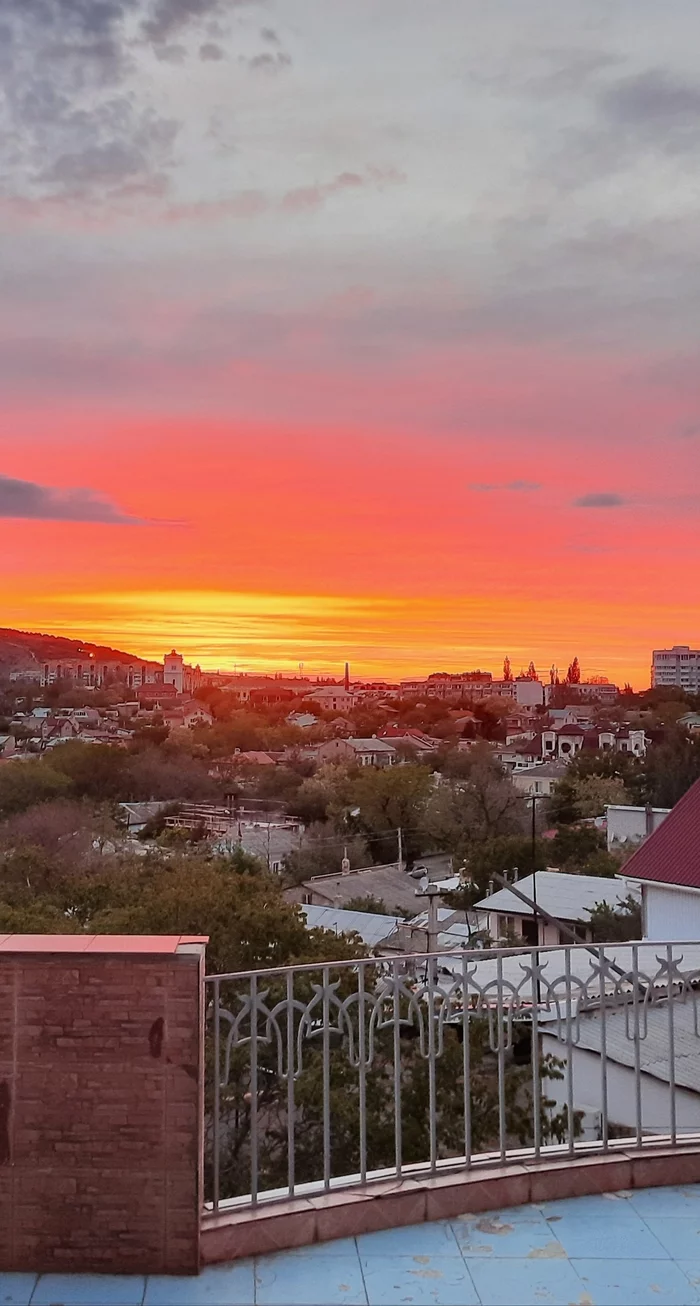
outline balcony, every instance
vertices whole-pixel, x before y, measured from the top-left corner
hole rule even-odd
[[[513,1165],[548,1166],[610,1158],[633,1149],[644,1155],[676,1148],[700,1135],[700,944],[640,943],[471,952],[356,961],[207,978],[206,991],[209,1036],[204,1231],[222,1229],[227,1219],[239,1224],[295,1202],[341,1205],[371,1192],[396,1192],[397,1184],[458,1187]]]
[[[373,1302],[667,1301],[700,1303],[700,944],[657,943],[500,950],[360,960],[204,977],[201,939],[29,938],[0,940],[1,1081],[0,1144],[0,1269],[0,1299],[12,1302],[178,1303]],[[65,1275],[63,1269],[106,1273]]]

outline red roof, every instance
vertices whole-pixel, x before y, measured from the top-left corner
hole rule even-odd
[[[688,790],[653,834],[652,833],[623,866],[624,877],[695,888],[700,888],[700,779]]]

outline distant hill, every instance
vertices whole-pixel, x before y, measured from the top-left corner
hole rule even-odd
[[[142,659],[139,655],[84,641],[59,636],[0,628],[0,673],[6,674],[14,670],[22,671],[47,660],[75,658],[93,653],[95,660],[128,663],[134,661],[150,662],[150,659]]]

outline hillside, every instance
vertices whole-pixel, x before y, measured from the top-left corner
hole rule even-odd
[[[8,673],[13,670],[23,670],[43,661],[63,658],[68,659],[92,654],[95,659],[114,662],[140,660],[139,655],[88,642],[59,636],[0,628],[0,672]]]

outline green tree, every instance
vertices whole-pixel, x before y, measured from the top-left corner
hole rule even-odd
[[[346,910],[378,914],[383,915],[392,915],[384,901],[369,894],[364,896],[360,896],[350,899],[345,905]]]
[[[500,836],[524,834],[528,820],[528,813],[520,795],[489,752],[476,748],[465,755],[469,763],[466,773],[461,779],[443,783],[433,792],[427,815],[428,829],[437,845],[461,859],[468,858],[475,843],[485,842]]]
[[[402,830],[404,856],[408,866],[424,851],[427,836],[426,817],[429,799],[433,790],[432,774],[428,768],[419,764],[377,768],[369,767],[361,769],[351,783],[349,797],[351,810],[359,809],[357,816],[352,818],[361,832],[370,840],[375,861],[380,854],[393,861],[396,857],[398,829]]]
[[[38,804],[51,801],[68,794],[71,789],[71,783],[68,777],[54,769],[42,759],[19,763],[15,762],[0,769],[0,819],[16,813],[24,811]]]
[[[700,739],[690,736],[684,731],[676,727],[668,732],[663,741],[650,749],[646,761],[646,800],[655,806],[672,807],[700,777]]]
[[[299,884],[317,875],[340,873],[342,861],[346,851],[351,867],[355,869],[373,864],[372,859],[365,837],[358,835],[346,835],[339,833],[331,821],[311,824],[306,830],[299,847],[284,857],[284,878],[287,883]]]
[[[595,904],[589,911],[589,921],[580,923],[590,927],[592,931],[592,941],[596,943],[610,943],[623,942],[641,939],[643,935],[642,908],[640,902],[630,895],[616,907],[604,902]]]

